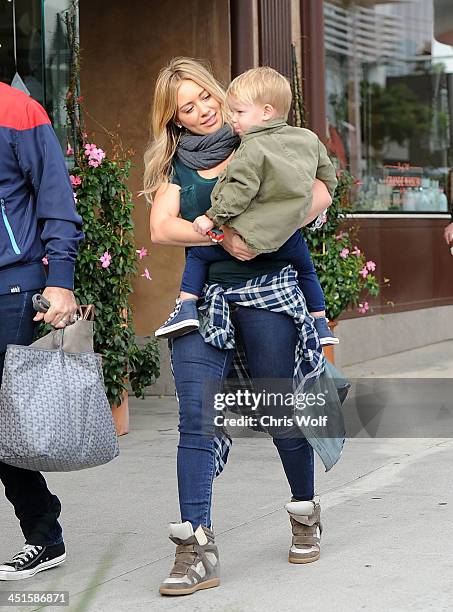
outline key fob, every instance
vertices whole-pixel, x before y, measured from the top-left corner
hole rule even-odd
[[[215,229],[209,230],[208,229],[207,234],[213,242],[218,243],[219,243],[223,240],[224,236],[224,234],[221,230],[217,229],[213,228]]]
[[[50,307],[50,302],[40,294],[39,293],[33,295],[32,300],[33,307],[37,312],[46,313]]]

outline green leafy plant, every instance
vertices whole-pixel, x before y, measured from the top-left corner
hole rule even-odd
[[[134,243],[132,217],[133,205],[127,183],[131,162],[104,157],[97,165],[93,157],[94,146],[101,158],[103,151],[93,145],[85,143],[81,154],[76,156],[77,164],[70,177],[76,191],[77,209],[84,222],[85,240],[81,247],[77,261],[75,278],[76,296],[82,304],[94,304],[96,309],[95,349],[102,354],[105,384],[109,400],[114,404],[119,403],[129,380],[136,397],[143,396],[144,388],[153,383],[159,374],[159,357],[157,343],[153,340],[143,347],[136,344],[132,313],[128,300],[132,290],[131,281],[137,273],[137,250]]]
[[[76,264],[75,281],[75,294],[81,304],[94,304],[96,310],[94,348],[103,358],[103,369],[106,391],[110,404],[119,404],[129,382],[136,397],[143,397],[145,388],[154,383],[159,375],[159,353],[157,343],[154,339],[142,346],[137,344],[129,298],[132,291],[132,280],[138,273],[138,264],[147,254],[146,248],[135,249],[132,216],[133,208],[132,197],[127,185],[131,163],[118,138],[105,130],[112,141],[112,156],[108,155],[88,139],[83,123],[82,100],[79,91],[79,65],[80,61],[76,26],[77,4],[75,0],[66,16],[68,43],[71,53],[70,84],[66,100],[69,140],[67,153],[74,161],[71,177],[78,213],[82,216],[85,239],[81,246]],[[151,280],[148,268],[143,271],[144,282]]]
[[[325,297],[327,317],[335,321],[345,309],[352,307],[357,307],[359,313],[364,314],[371,309],[367,300],[368,295],[377,296],[380,290],[380,286],[377,278],[373,273],[377,266],[372,260],[367,261],[365,254],[359,249],[357,237],[358,227],[348,227],[344,230],[344,223],[347,213],[351,212],[350,193],[355,182],[352,176],[347,172],[341,172],[338,178],[339,182],[332,203],[327,212],[324,225],[314,232],[308,229],[303,230]]]

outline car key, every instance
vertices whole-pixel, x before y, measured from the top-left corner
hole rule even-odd
[[[49,310],[50,306],[50,302],[40,294],[38,293],[33,295],[32,300],[33,308],[38,312],[45,313]]]

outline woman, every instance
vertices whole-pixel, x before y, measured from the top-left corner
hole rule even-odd
[[[177,466],[181,523],[170,523],[170,538],[177,546],[174,568],[159,589],[162,594],[182,595],[219,585],[218,553],[211,527],[211,499],[213,477],[220,472],[219,450],[227,441],[213,425],[215,411],[212,402],[206,402],[206,380],[218,384],[227,377],[240,346],[252,378],[293,380],[296,371],[301,378],[319,377],[323,369],[324,360],[293,271],[285,261],[259,260],[235,232],[224,226],[223,247],[238,260],[212,264],[209,271],[208,286],[199,311],[205,322],[201,330],[171,340],[172,364],[180,412]],[[150,223],[152,241],[158,244],[184,246],[211,246],[211,240],[193,230],[192,221],[210,207],[210,195],[218,176],[231,159],[239,142],[229,127],[224,91],[204,65],[188,58],[176,58],[160,72],[156,83],[152,117],[153,142],[145,156],[145,193],[153,202]],[[289,555],[290,562],[307,563],[319,559],[320,521],[320,504],[314,497],[314,445],[329,469],[339,457],[338,445],[330,455],[325,442],[314,436],[310,443],[293,427],[284,430],[268,428],[281,459],[292,493],[292,500],[287,506],[293,530],[293,540]],[[324,183],[316,180],[312,207],[307,223],[313,220],[332,202]],[[263,285],[270,288],[264,305],[257,301]],[[291,309],[282,309],[281,304],[291,304]],[[300,347],[302,337],[306,346]]]

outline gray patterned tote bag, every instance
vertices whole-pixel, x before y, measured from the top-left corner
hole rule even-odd
[[[87,319],[94,310],[85,307],[79,320],[63,329],[55,330],[29,346],[7,345],[2,385],[0,391],[0,460],[14,466],[37,471],[68,471],[79,470],[107,463],[119,455],[119,447],[108,400],[105,394],[101,358],[93,350],[93,321]]]

